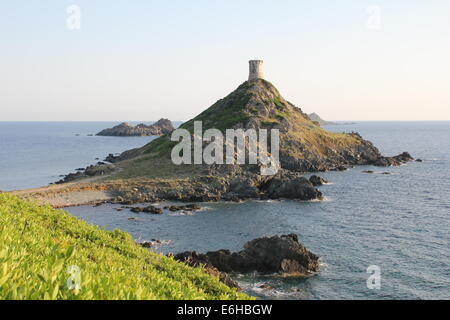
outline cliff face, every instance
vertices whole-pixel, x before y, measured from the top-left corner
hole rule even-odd
[[[136,126],[132,126],[125,122],[119,125],[112,128],[106,129],[98,133],[97,136],[160,136],[171,133],[174,129],[174,128],[170,120],[166,119],[161,119],[155,123],[151,125],[140,124]]]

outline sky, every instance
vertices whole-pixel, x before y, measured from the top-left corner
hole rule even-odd
[[[150,121],[164,117],[174,120],[189,120],[248,80],[248,59],[264,59],[265,78],[276,86],[284,97],[307,112],[316,112],[327,120],[450,120],[450,0],[342,0],[338,1],[322,0],[135,0],[131,1],[84,0],[0,1],[0,121]]]

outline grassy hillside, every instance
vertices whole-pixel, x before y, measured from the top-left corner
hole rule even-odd
[[[87,224],[62,211],[28,202],[6,194],[0,194],[0,299],[245,299],[250,298],[224,285],[214,278],[206,274],[200,269],[193,269],[166,257],[153,253],[134,244],[131,236],[124,232],[117,230],[109,232]],[[72,265],[80,269],[80,289],[68,289],[67,280],[77,280],[67,272]],[[71,285],[77,281],[69,281]]]

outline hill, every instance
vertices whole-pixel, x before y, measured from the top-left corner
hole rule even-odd
[[[305,200],[322,199],[322,194],[313,183],[302,177],[304,172],[318,172],[330,170],[344,170],[354,165],[377,165],[381,166],[398,165],[413,158],[407,153],[391,158],[382,156],[376,147],[370,142],[365,140],[357,133],[332,133],[322,128],[311,120],[303,111],[284,99],[276,88],[268,80],[256,79],[242,84],[225,98],[221,99],[196,117],[184,123],[179,127],[188,130],[193,136],[195,121],[202,121],[203,131],[210,129],[218,129],[223,133],[228,129],[279,129],[279,162],[282,168],[275,176],[260,176],[260,165],[232,165],[220,164],[208,165],[174,164],[171,159],[171,151],[177,143],[172,141],[169,135],[165,135],[140,148],[127,151],[116,157],[111,155],[106,159],[113,164],[90,167],[84,172],[68,175],[63,181],[68,182],[85,177],[100,176],[101,183],[93,187],[109,191],[115,200],[121,202],[137,202],[167,200],[190,201],[207,201],[257,199],[275,199],[284,198]]]
[[[105,231],[81,221],[62,211],[56,210],[48,206],[42,206],[5,194],[0,194],[0,262],[2,267],[0,271],[0,299],[30,299],[34,300],[49,299],[109,299],[177,299],[248,299],[248,296],[241,294],[219,282],[218,278],[213,277],[205,273],[199,268],[192,268],[169,258],[154,253],[135,244],[129,234],[118,230]],[[76,271],[80,271],[80,280],[78,289]],[[68,280],[73,286],[71,290],[68,286]]]
[[[193,133],[193,125],[195,121],[203,121],[203,130],[215,128],[223,132],[227,129],[245,128],[280,129],[280,159],[282,168],[294,171],[303,172],[330,170],[336,170],[345,165],[370,164],[382,156],[379,152],[370,142],[364,140],[357,134],[333,133],[323,129],[315,123],[300,109],[284,99],[276,88],[268,81],[261,79],[247,81],[226,97],[222,99],[191,120],[181,125],[180,128],[186,129]],[[153,141],[142,148],[126,152],[118,160],[128,159],[142,155],[151,154],[158,156],[168,157],[172,148],[176,143],[170,141],[170,137],[167,135]]]

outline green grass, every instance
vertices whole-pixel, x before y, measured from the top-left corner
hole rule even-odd
[[[2,193],[0,197],[0,299],[178,299],[248,299],[250,298],[224,285],[198,268],[191,268],[166,257],[151,252],[136,245],[129,234],[118,230],[108,232],[87,224],[63,211],[54,209],[49,206],[42,206]],[[67,271],[72,265],[80,269],[80,288],[68,288],[67,281],[72,276]]]

